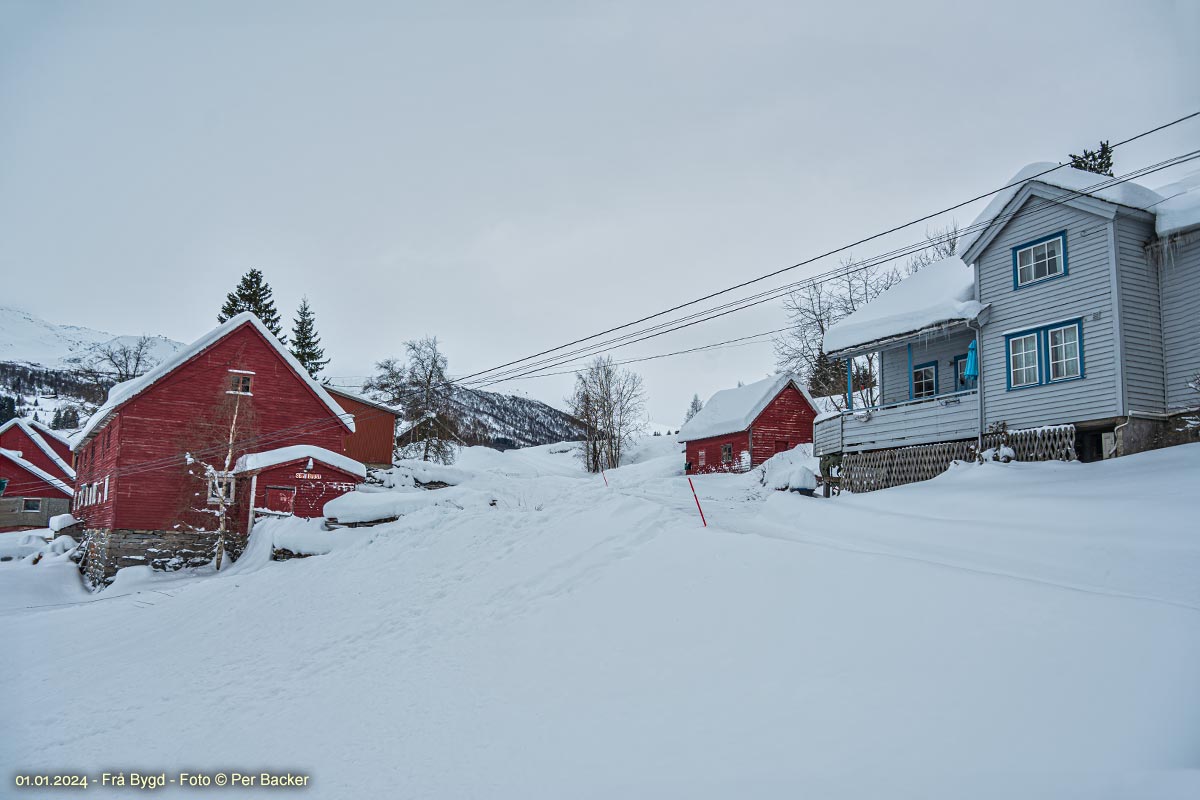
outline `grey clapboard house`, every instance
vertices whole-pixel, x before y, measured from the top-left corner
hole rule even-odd
[[[1126,454],[1197,438],[1181,417],[1200,406],[1200,394],[1192,384],[1200,370],[1200,172],[1157,190],[1069,168],[1036,163],[1021,171],[966,231],[957,256],[922,269],[828,330],[824,344],[828,356],[848,361],[869,352],[879,353],[879,406],[821,415],[813,429],[817,455],[845,454],[974,439],[1001,422],[1010,430],[1073,425],[1076,452],[1083,461]],[[978,379],[967,377],[965,366],[973,344],[978,353]]]

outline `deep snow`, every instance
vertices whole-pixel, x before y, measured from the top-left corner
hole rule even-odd
[[[312,776],[308,797],[708,797],[753,796],[1021,798],[1195,797],[1200,787],[1200,539],[1193,525],[1200,444],[1095,464],[964,465],[928,483],[826,500],[764,489],[759,474],[697,476],[694,481],[710,525],[701,528],[676,443],[652,436],[631,452],[630,464],[601,476],[584,475],[566,445],[511,452],[466,449],[455,466],[469,476],[458,488],[494,497],[496,505],[426,505],[385,526],[330,532],[327,556],[271,563],[268,536],[319,536],[315,522],[260,523],[246,555],[221,575],[187,578],[127,570],[105,593],[87,596],[61,561],[0,563],[0,671],[11,678],[2,748],[8,770],[292,769]],[[445,490],[395,493],[435,500]]]

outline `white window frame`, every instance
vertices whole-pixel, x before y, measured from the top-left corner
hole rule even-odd
[[[1080,327],[1075,322],[1046,329],[1046,342],[1048,361],[1048,382],[1052,383],[1076,379],[1082,376],[1082,364]],[[1055,361],[1055,346],[1053,340],[1054,334],[1063,331],[1070,331],[1073,338],[1074,350],[1074,374],[1055,376],[1055,367],[1057,363],[1070,364],[1070,360]]]
[[[1016,281],[1018,288],[1065,275],[1065,237],[1060,233],[1044,240],[1017,249],[1015,255]],[[1057,270],[1038,277],[1035,272],[1039,263],[1049,264],[1050,260],[1049,251],[1051,244],[1057,249],[1056,258]],[[1021,255],[1029,252],[1029,261],[1027,268],[1031,276],[1027,279],[1022,279]],[[1039,260],[1037,256],[1040,247],[1045,257]]]
[[[1008,358],[1009,382],[1009,388],[1014,389],[1038,385],[1041,381],[1040,352],[1038,331],[1033,331],[1029,333],[1012,337],[1008,340],[1006,349]],[[1032,343],[1033,362],[1032,366],[1034,373],[1034,380],[1018,383],[1016,379],[1017,369],[1014,365],[1014,360],[1017,353],[1013,344],[1031,339]],[[1030,364],[1023,364],[1020,370],[1029,370]],[[1022,354],[1026,356],[1027,352],[1023,347]]]
[[[22,513],[40,513],[42,509],[42,499],[26,497],[27,498],[22,498]],[[33,508],[27,507],[31,503],[35,504]]]
[[[706,466],[706,449],[701,447],[698,451],[698,466]]]
[[[926,364],[919,367],[914,367],[912,373],[913,399],[915,400],[935,398],[938,393],[937,381],[938,371],[935,364]],[[918,374],[923,374],[929,372],[929,378],[927,382],[931,386],[931,391],[926,394],[922,394],[918,393]],[[920,382],[926,382],[923,377]]]
[[[233,475],[226,474],[222,475],[218,474],[209,478],[207,490],[207,503],[210,505],[220,505],[223,498],[226,505],[232,503],[234,497],[235,479]],[[221,490],[217,487],[224,487],[224,498],[221,497]]]

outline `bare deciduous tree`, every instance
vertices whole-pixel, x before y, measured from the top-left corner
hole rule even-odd
[[[141,376],[157,365],[158,361],[152,356],[153,340],[150,336],[142,336],[131,342],[115,340],[94,347],[80,362],[79,367],[75,370],[80,377],[88,382],[109,384],[123,382]]]
[[[577,373],[574,391],[567,401],[572,414],[583,423],[586,430],[581,456],[588,471],[595,472],[619,466],[622,453],[629,442],[644,426],[645,397],[641,375],[617,366],[610,357],[596,357],[585,371]]]
[[[792,327],[774,341],[778,368],[799,374],[808,381],[810,390],[817,396],[829,396],[836,407],[843,408],[845,404],[846,364],[827,359],[823,347],[825,334],[834,324],[868,304],[892,286],[926,266],[956,254],[960,231],[954,222],[945,227],[926,231],[927,247],[911,256],[903,272],[894,265],[857,263],[851,257],[841,260],[842,274],[819,283],[806,283],[785,297],[784,308]],[[853,381],[856,406],[870,406],[878,404],[878,353],[868,353],[854,358]]]
[[[364,384],[364,390],[382,398],[387,403],[402,409],[408,429],[402,436],[398,450],[401,457],[414,458],[446,464],[452,463],[455,456],[455,444],[462,442],[459,432],[459,425],[450,396],[450,382],[446,375],[448,360],[441,352],[435,336],[405,342],[407,360],[387,359],[376,364],[378,374]]]

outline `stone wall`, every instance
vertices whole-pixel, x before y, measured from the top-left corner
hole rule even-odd
[[[110,584],[118,569],[131,566],[147,565],[157,570],[172,571],[187,567],[197,567],[211,563],[215,557],[217,537],[215,532],[194,532],[115,529],[90,529],[85,531],[80,568],[88,582],[95,588]],[[245,546],[245,537],[227,532],[225,544],[227,558],[232,561],[240,556]]]
[[[1165,420],[1147,419],[1136,417],[1130,417],[1116,425],[1116,431],[1118,454],[1123,456],[1155,449],[1200,441],[1200,425],[1189,423],[1189,419],[1200,420],[1200,410],[1172,415]]]

